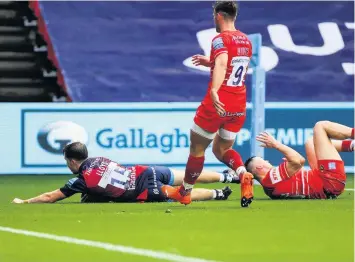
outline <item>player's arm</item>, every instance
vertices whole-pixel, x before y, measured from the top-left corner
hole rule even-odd
[[[223,83],[227,71],[228,63],[228,54],[226,53],[222,53],[216,57],[215,61],[215,65],[213,73],[212,78],[211,92],[218,92],[218,91]]]
[[[212,40],[211,55],[210,61],[215,64],[214,65],[212,76],[212,80],[210,94],[215,107],[218,114],[223,115],[225,112],[224,108],[224,104],[219,100],[218,91],[223,83],[227,71],[228,63],[228,50],[225,45],[223,38],[220,36]]]
[[[256,137],[257,141],[261,142],[263,147],[269,148],[273,148],[277,150],[282,153],[285,157],[287,161],[286,164],[286,169],[289,176],[293,176],[296,172],[302,168],[305,162],[305,158],[296,151],[293,149],[285,145],[278,141],[272,136],[265,132],[263,132]]]
[[[194,55],[192,58],[192,62],[195,66],[199,66],[201,65],[207,67],[211,67],[211,62],[209,57],[201,55]]]
[[[18,204],[33,203],[53,203],[58,201],[69,197],[77,193],[85,193],[86,191],[86,186],[85,181],[81,178],[76,177],[71,179],[62,187],[61,188],[54,191],[45,193],[33,198],[25,200],[20,199],[16,198],[12,202]]]
[[[51,192],[47,192],[35,197],[28,199],[24,200],[17,198],[16,197],[13,201],[13,203],[19,204],[36,203],[53,203],[63,199],[67,197],[59,190],[61,189],[58,189]]]
[[[224,105],[219,99],[218,92],[220,88],[223,83],[227,71],[228,61],[228,54],[226,53],[220,53],[215,60],[215,65],[214,70],[212,76],[212,83],[210,93],[212,100],[217,111],[220,115],[224,114],[225,112]]]

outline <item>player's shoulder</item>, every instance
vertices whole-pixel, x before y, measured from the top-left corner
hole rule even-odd
[[[102,157],[98,157],[95,159],[98,159],[102,161],[113,161],[109,159],[110,158]]]
[[[93,161],[96,161],[99,165],[101,164],[105,165],[106,163],[106,165],[110,163],[114,163],[118,164],[118,163],[108,158],[104,157],[97,157],[93,159],[95,160]]]
[[[85,179],[82,175],[78,175],[78,176],[71,178],[67,181],[66,186],[67,186],[71,188],[83,187],[82,188],[86,187],[86,184]]]
[[[212,42],[215,40],[223,37],[223,33],[218,33],[214,38],[213,36]]]
[[[223,36],[221,33],[219,34],[212,39],[212,45],[213,49],[218,50],[216,49],[224,48],[225,46],[225,39],[224,41]]]
[[[212,43],[220,41],[220,42],[224,41],[222,42],[228,42],[231,38],[233,36],[233,32],[235,31],[226,31],[222,32],[218,34],[212,39]]]

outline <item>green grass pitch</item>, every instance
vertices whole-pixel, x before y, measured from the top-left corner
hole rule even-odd
[[[301,261],[324,262],[333,261],[350,262],[354,261],[354,191],[345,191],[338,200],[300,200],[278,201],[268,200],[258,185],[255,190],[256,199],[250,208],[242,209],[239,202],[239,185],[231,185],[234,191],[229,201],[198,202],[186,207],[176,203],[136,204],[77,204],[79,196],[70,198],[60,203],[53,204],[19,205],[9,204],[14,197],[27,198],[62,186],[70,176],[0,176],[0,226],[9,227],[85,239],[166,252],[187,256],[221,261],[266,262],[297,262]],[[125,254],[96,248],[64,243],[4,232],[0,232],[0,261],[7,262],[45,262],[98,261],[102,262],[119,261],[155,261],[148,257]],[[348,175],[347,188],[354,188],[353,175]],[[207,186],[213,188],[221,188],[222,184]],[[169,208],[171,213],[164,212]]]

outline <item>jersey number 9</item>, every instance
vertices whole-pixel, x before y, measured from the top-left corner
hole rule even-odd
[[[231,73],[227,82],[227,86],[234,87],[239,87],[243,86],[244,82],[244,77],[247,72],[250,59],[249,57],[233,57],[231,61],[231,66],[233,66],[232,72]]]

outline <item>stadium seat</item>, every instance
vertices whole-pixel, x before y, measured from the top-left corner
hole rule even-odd
[[[37,15],[42,18],[41,31],[49,45],[49,57],[61,72],[59,80],[67,89],[73,101],[105,102],[112,101],[140,101],[144,102],[199,101],[205,95],[208,79],[207,72],[192,69],[182,63],[194,54],[203,52],[196,35],[200,32],[214,27],[212,16],[211,2],[177,2],[173,1],[155,2],[103,2],[39,1]],[[342,63],[352,63],[354,48],[351,43],[355,32],[345,27],[344,23],[353,21],[352,6],[350,2],[338,3],[336,11],[332,3],[305,2],[292,4],[282,3],[264,2],[262,9],[258,3],[250,2],[240,2],[240,13],[237,23],[240,29],[248,33],[262,33],[265,47],[264,61],[272,58],[274,63],[267,73],[266,101],[353,101],[353,76],[343,72]],[[319,28],[321,22],[337,31],[338,45],[325,45]],[[279,36],[274,33],[288,29],[292,42],[287,46],[278,46],[277,41]],[[328,48],[325,52],[314,52],[315,49]],[[202,40],[205,46],[210,40]],[[323,12],[312,12],[318,9]],[[282,45],[287,42],[281,41]]]

